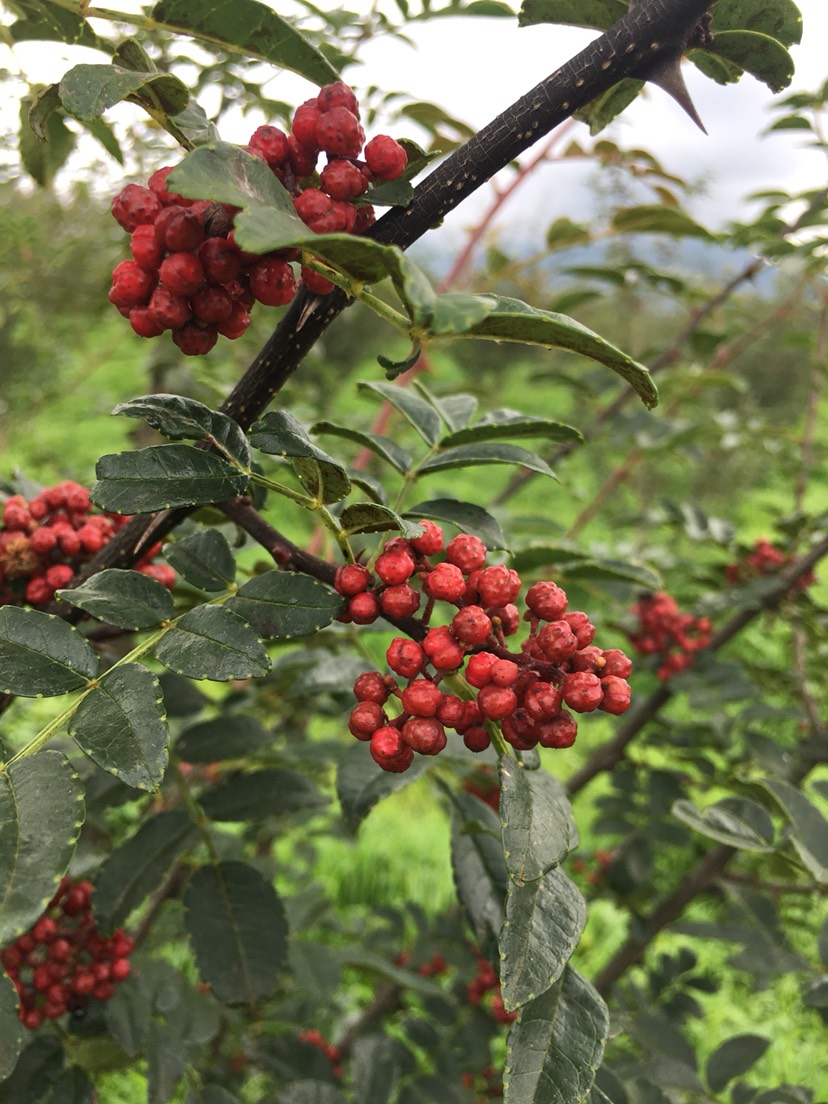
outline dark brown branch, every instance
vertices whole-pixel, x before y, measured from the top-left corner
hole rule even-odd
[[[598,774],[612,769],[623,757],[627,748],[648,722],[652,720],[674,694],[668,680],[628,713],[612,739],[597,749],[586,763],[569,778],[566,784],[570,796],[578,793]],[[764,612],[778,606],[799,578],[808,573],[828,552],[828,538],[825,538],[779,573],[774,588],[754,605],[735,614],[713,637],[707,651],[716,652]]]
[[[512,105],[442,163],[416,188],[410,206],[392,209],[370,229],[367,235],[382,243],[407,248],[485,182],[579,108],[616,83],[662,56],[679,55],[713,0],[652,0],[628,13],[588,47]],[[347,296],[338,290],[323,299],[302,291],[298,295],[266,344],[221,408],[246,430],[257,419],[295,371],[321,335],[348,304]],[[89,565],[85,577],[106,567],[129,567],[156,541],[172,530],[189,511],[176,510],[136,517],[107,544]]]
[[[644,935],[636,937],[629,937],[595,978],[593,984],[602,996],[606,997],[612,988],[631,967],[641,962],[646,949],[660,931],[679,918],[694,899],[711,888],[724,872],[731,860],[739,853],[738,849],[722,844],[716,844],[697,864],[676,887],[653,911],[642,923]],[[817,763],[819,757],[810,753],[807,743],[803,748],[801,758],[788,779],[794,784],[800,784]]]
[[[336,566],[303,550],[291,542],[260,515],[246,498],[241,497],[221,504],[219,508],[236,524],[267,550],[277,564],[283,568],[307,574],[329,584],[333,583]],[[384,620],[413,639],[422,640],[427,630],[421,621],[411,618],[393,618],[382,614]]]

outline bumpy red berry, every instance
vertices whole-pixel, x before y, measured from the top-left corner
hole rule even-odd
[[[379,135],[367,143],[364,153],[365,159],[372,173],[380,180],[393,180],[398,178],[404,170],[407,164],[408,158],[405,150],[398,142],[386,135]]]

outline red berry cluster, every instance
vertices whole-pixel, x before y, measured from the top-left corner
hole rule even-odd
[[[476,1104],[484,1104],[488,1101],[496,1099],[503,1099],[504,1089],[501,1074],[492,1066],[486,1066],[477,1077],[470,1071],[466,1071],[461,1074],[460,1081],[462,1086],[475,1094]]]
[[[386,771],[403,772],[410,766],[415,752],[435,756],[447,745],[446,728],[461,734],[468,749],[479,753],[490,745],[486,722],[498,722],[506,740],[519,751],[539,746],[555,748],[571,747],[577,733],[577,721],[563,706],[581,714],[599,709],[618,715],[629,707],[631,662],[621,650],[593,647],[595,629],[583,611],[567,611],[567,594],[552,581],[537,582],[530,587],[525,597],[529,633],[516,652],[507,649],[506,638],[517,633],[521,619],[516,603],[522,584],[518,573],[502,565],[486,566],[487,548],[479,538],[464,533],[447,542],[444,560],[435,564],[431,558],[443,551],[443,531],[433,523],[423,520],[424,534],[409,541],[398,537],[387,542],[373,567],[378,582],[363,564],[349,564],[338,569],[333,586],[349,601],[341,619],[367,625],[383,614],[393,619],[411,618],[425,601],[419,624],[427,627],[436,601],[459,607],[449,624],[429,627],[421,640],[396,637],[386,651],[387,665],[407,683],[402,688],[394,677],[366,671],[353,684],[358,703],[350,715],[349,730],[358,740],[369,741],[372,758]],[[467,684],[477,693],[469,701],[441,690],[440,681],[462,668]],[[384,707],[394,697],[401,711],[392,720]]]
[[[733,584],[744,583],[758,577],[776,574],[793,561],[794,557],[783,552],[766,539],[758,539],[752,550],[743,560],[726,566],[725,570],[727,581]],[[790,590],[803,589],[815,583],[815,575],[809,571],[796,580]]]
[[[500,783],[493,769],[484,764],[471,778],[467,778],[463,784],[463,790],[477,797],[495,811],[499,813],[500,791]]]
[[[675,600],[665,592],[645,594],[631,609],[631,613],[638,619],[638,626],[628,634],[632,646],[642,655],[657,655],[662,659],[656,674],[663,681],[692,665],[695,652],[705,648],[711,643],[713,629],[710,621],[707,617],[698,618],[680,610]]]
[[[605,879],[607,870],[615,857],[615,852],[598,849],[589,858],[574,858],[571,864],[572,873],[585,876],[590,885],[597,886]]]
[[[124,516],[105,514],[92,514],[88,490],[74,482],[66,482],[47,488],[29,500],[17,493],[4,502],[0,535],[0,605],[27,603],[34,606],[47,605],[57,590],[70,584],[80,566],[92,558],[130,518]],[[160,549],[158,543],[134,567],[169,587],[175,583],[175,574],[169,566],[150,562]]]
[[[174,342],[186,356],[209,353],[220,335],[234,341],[246,331],[254,301],[275,307],[289,303],[298,289],[292,262],[298,258],[298,250],[281,250],[262,255],[242,251],[236,243],[232,224],[237,208],[205,200],[190,200],[167,190],[166,182],[174,167],[164,167],[150,176],[147,188],[130,183],[112,201],[112,215],[131,236],[132,259],[115,266],[109,298],[139,336],[151,338],[170,330]],[[359,107],[352,89],[341,81],[326,86],[296,110],[289,135],[276,126],[262,125],[253,133],[245,150],[265,161],[291,195],[299,218],[314,232],[362,233],[375,219],[373,206],[359,200],[370,184],[398,179],[408,164],[404,147],[385,134],[367,142],[359,120]],[[312,293],[328,294],[334,284],[309,268],[301,268],[301,280]],[[327,154],[327,165],[317,174],[316,167],[320,152]]]
[[[342,1064],[342,1056],[338,1048],[333,1044],[327,1041],[317,1029],[309,1029],[299,1032],[298,1036],[300,1040],[308,1043],[320,1050],[331,1063],[333,1075],[337,1078],[341,1078],[343,1073]]]
[[[0,953],[0,961],[17,989],[20,1004],[19,1017],[26,1027],[35,1031],[47,1019],[56,1019],[68,1012],[81,1013],[90,999],[106,1001],[114,994],[116,986],[128,977],[131,971],[130,957],[134,941],[119,928],[107,938],[97,930],[91,907],[92,884],[86,881],[73,882],[65,876],[45,911],[32,928]]]
[[[433,977],[440,976],[448,972],[449,965],[443,955],[439,952],[434,952],[430,958],[416,967],[418,973],[424,977]],[[412,957],[411,952],[407,951],[403,951],[398,954],[394,961],[396,966],[405,967],[410,964]]]
[[[517,1017],[517,1011],[510,1012],[506,1010],[502,1002],[500,979],[489,961],[478,952],[477,957],[477,973],[472,982],[468,984],[466,994],[468,1003],[475,1006],[486,1002],[493,1017],[499,1023],[508,1024],[513,1022]]]

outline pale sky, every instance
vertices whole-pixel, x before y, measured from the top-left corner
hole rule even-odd
[[[741,213],[743,197],[751,191],[776,187],[791,190],[825,185],[826,171],[825,155],[804,148],[803,132],[782,132],[760,139],[773,117],[769,110],[775,96],[763,85],[747,75],[737,85],[719,86],[702,75],[692,65],[685,65],[686,80],[710,136],[704,137],[665,93],[655,88],[625,111],[609,136],[622,145],[648,147],[670,172],[706,180],[707,197],[696,201],[696,216],[715,226]],[[367,43],[360,54],[364,64],[348,71],[354,84],[374,84],[435,102],[478,128],[583,47],[595,34],[574,28],[546,25],[522,29],[508,19],[459,17],[414,24],[408,31],[417,48],[384,37]],[[796,70],[791,90],[816,90],[828,77],[828,1],[798,0],[804,23],[803,44],[792,49]],[[543,204],[545,220],[573,210],[573,193],[584,186],[586,169],[544,168],[509,217],[520,219],[522,212]],[[21,42],[15,50],[17,60],[32,81],[54,81],[75,61],[100,61],[99,53]],[[314,93],[311,85],[287,72],[269,84],[269,94],[296,103]],[[235,134],[232,121],[222,136],[230,141],[244,142],[252,128],[249,120],[240,120]],[[467,223],[484,201],[480,199],[451,216],[453,225]],[[351,0],[351,8],[369,10],[369,0]],[[134,0],[120,0],[119,10],[135,10]],[[8,51],[0,46],[0,65],[9,64]],[[125,105],[120,116],[128,122],[133,108]]]

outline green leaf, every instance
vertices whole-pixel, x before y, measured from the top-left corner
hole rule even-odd
[[[583,441],[582,434],[574,427],[544,418],[521,414],[514,411],[502,409],[493,411],[474,425],[448,434],[439,441],[441,449],[472,443],[503,439],[526,438],[531,437],[554,441]]]
[[[363,502],[350,505],[343,510],[339,518],[340,524],[347,535],[363,533],[395,531],[401,533],[407,540],[422,535],[423,530],[422,526],[406,520],[388,507],[379,504]]]
[[[452,794],[453,811],[451,835],[451,852],[453,876],[459,899],[464,908],[477,941],[485,954],[496,946],[503,920],[508,878],[500,836],[500,821],[498,815],[487,805],[467,793]]]
[[[606,1005],[593,987],[569,966],[559,982],[545,993],[522,1008],[519,1019],[510,1032],[507,1045],[504,1104],[580,1104],[587,1098],[597,1070],[601,1064],[609,1023]]]
[[[0,1104],[34,1104],[55,1103],[51,1095],[55,1085],[60,1084],[65,1076],[64,1055],[62,1044],[53,1034],[38,1033],[23,1051],[10,1077],[0,1083]]]
[[[523,0],[518,18],[519,26],[527,26],[543,23],[556,23],[603,31],[623,16],[627,10],[624,0]]]
[[[681,800],[674,803],[671,812],[678,820],[709,838],[739,849],[758,852],[772,852],[777,849],[773,841],[774,832],[772,822],[767,813],[758,803],[742,799],[725,799],[701,810],[687,800]]]
[[[429,757],[416,757],[410,768],[401,774],[383,771],[369,756],[366,747],[355,745],[347,750],[339,761],[336,780],[337,794],[345,820],[351,831],[355,832],[361,822],[379,801],[414,781],[434,763]]]
[[[563,348],[600,362],[617,373],[630,384],[649,409],[657,404],[657,391],[647,369],[592,331],[567,316],[540,310],[518,300],[498,296],[498,307],[485,319],[467,332],[464,336],[539,345],[548,348]]]
[[[152,8],[150,19],[161,28],[178,32],[202,41],[211,49],[219,49],[229,53],[258,59],[297,73],[316,85],[323,85],[339,79],[339,74],[323,54],[288,22],[266,6],[253,0],[234,0],[230,8],[221,5],[210,7],[194,5],[186,0],[163,0]]]
[[[40,917],[68,866],[84,819],[83,790],[77,774],[64,756],[55,750],[46,750],[23,758],[7,766],[0,774],[0,946],[7,944],[28,928]]]
[[[403,988],[407,988],[423,994],[433,996],[441,994],[442,990],[439,985],[430,979],[422,976],[419,972],[398,966],[379,954],[368,950],[360,950],[357,944],[357,949],[351,951],[346,948],[341,956],[341,965],[362,970],[393,982]]]
[[[89,120],[99,117],[110,107],[124,100],[136,102],[151,114],[161,113],[168,116],[175,115],[186,107],[189,99],[189,92],[185,84],[175,76],[159,72],[147,74],[121,68],[115,65],[85,64],[75,66],[65,74],[59,84],[59,95],[64,109],[71,115],[81,120]]]
[[[358,388],[363,391],[372,391],[380,395],[400,412],[411,424],[425,442],[430,446],[436,445],[441,435],[441,418],[429,403],[405,388],[388,383],[363,381],[358,384]]]
[[[369,1035],[357,1039],[353,1051],[351,1062],[351,1086],[356,1100],[378,1104],[389,1104],[396,1084],[399,1078],[399,1072],[392,1040],[382,1035]]]
[[[342,598],[327,585],[306,575],[287,571],[272,570],[253,577],[240,588],[236,595],[227,602],[227,607],[240,615],[254,627],[263,637],[286,640],[310,635],[329,625],[341,612],[344,604]]]
[[[458,335],[463,334],[485,319],[497,305],[497,297],[492,295],[474,295],[466,293],[446,293],[438,296],[434,303],[432,314],[427,326],[427,335],[434,337]]]
[[[61,115],[48,112],[40,124],[37,136],[34,129],[37,118],[35,113],[40,102],[23,96],[20,106],[19,151],[22,165],[39,186],[45,188],[49,186],[74,149],[77,136],[67,126]]]
[[[828,883],[828,822],[819,809],[801,792],[789,783],[780,779],[766,778],[753,781],[769,793],[791,825],[793,842],[801,860],[815,879],[822,884]]]
[[[113,414],[142,419],[164,436],[173,441],[183,440],[206,441],[216,444],[229,456],[246,467],[250,461],[250,447],[244,432],[235,420],[193,399],[176,395],[159,393],[136,398],[117,405],[113,410]]]
[[[129,915],[161,882],[175,861],[188,850],[197,838],[197,831],[189,816],[182,812],[160,812],[144,821],[134,835],[109,854],[99,872],[96,884],[95,897],[95,913],[110,928],[123,923]]]
[[[438,413],[448,429],[452,432],[461,430],[469,425],[478,405],[478,400],[473,395],[465,393],[455,393],[438,398],[419,379],[412,382],[418,393],[430,403]]]
[[[58,590],[57,597],[94,617],[117,627],[133,631],[152,628],[174,616],[174,606],[172,596],[168,588],[141,572],[113,568],[100,571],[75,588]]]
[[[69,724],[69,731],[82,750],[103,769],[130,786],[152,791],[160,786],[168,761],[168,736],[162,691],[157,677],[140,664],[127,664],[111,668],[81,701]]]
[[[77,12],[69,10],[50,0],[18,0],[10,7],[20,18],[10,26],[10,33],[13,41],[18,42],[41,40],[61,42],[103,50],[107,50],[107,44],[96,35],[87,21]]]
[[[413,464],[411,454],[390,438],[382,435],[368,433],[326,421],[315,423],[310,429],[313,434],[330,434],[350,440],[371,451],[389,463],[400,473],[405,474]]]
[[[709,51],[748,72],[777,94],[790,85],[794,72],[793,60],[783,45],[774,38],[751,31],[739,31],[718,32]]]
[[[643,205],[635,207],[621,208],[613,214],[612,223],[615,230],[620,234],[639,233],[661,233],[676,237],[692,237],[710,241],[718,241],[718,237],[693,219],[682,210],[658,205]]]
[[[493,443],[463,445],[438,451],[427,459],[416,468],[417,476],[457,468],[475,467],[486,464],[510,464],[524,467],[557,480],[557,476],[543,459],[536,454],[515,445]]]
[[[578,245],[585,244],[591,241],[592,235],[589,227],[574,222],[567,217],[561,217],[554,220],[550,225],[546,234],[546,245],[550,250],[563,249]]]
[[[0,969],[0,1081],[5,1080],[13,1071],[24,1045],[24,1030],[18,1014],[18,998],[16,989],[6,974]]]
[[[156,645],[155,656],[165,666],[179,674],[199,680],[227,681],[231,679],[261,677],[269,671],[271,663],[266,650],[255,629],[243,618],[229,609],[221,606],[202,605],[184,614]]]
[[[3,693],[31,697],[47,697],[61,695],[85,686],[98,672],[98,659],[92,647],[82,635],[60,618],[34,610],[26,610],[6,604],[0,610],[0,689]]]
[[[289,460],[306,490],[325,503],[337,502],[350,492],[350,482],[343,466],[311,442],[304,428],[288,411],[269,411],[263,419],[252,427],[250,437],[253,447],[270,455],[277,455]]]
[[[345,1104],[346,1099],[339,1089],[327,1082],[307,1079],[291,1082],[279,1095],[276,1104]]]
[[[405,512],[405,516],[444,522],[453,525],[462,532],[478,536],[489,549],[504,549],[508,547],[500,526],[494,517],[482,508],[471,503],[467,503],[448,498],[439,498],[424,501],[413,506]]]
[[[500,937],[500,973],[504,1005],[510,1010],[525,1005],[548,990],[561,976],[576,947],[585,926],[587,914],[586,902],[574,884],[557,868],[535,880],[519,885],[509,878],[505,920]]]
[[[711,1090],[716,1093],[722,1092],[730,1081],[745,1074],[764,1054],[770,1044],[770,1040],[762,1036],[746,1034],[728,1039],[715,1050],[708,1059],[706,1067],[706,1080]]]
[[[287,954],[287,926],[283,906],[271,884],[254,868],[244,863],[232,861],[203,867],[192,876],[185,895],[186,925],[201,977],[212,989],[218,999],[229,1004],[254,1004],[272,994]]]
[[[636,99],[644,86],[643,81],[627,78],[620,81],[596,97],[586,105],[575,112],[573,117],[587,124],[591,136],[597,135],[604,129]]]
[[[500,811],[502,825],[504,854],[510,878],[518,884],[536,880],[558,865],[578,844],[578,832],[572,817],[571,807],[563,786],[550,774],[544,771],[526,771],[515,759],[503,756],[499,762],[501,786]]]
[[[248,714],[226,714],[211,720],[203,722],[185,730],[176,742],[174,750],[176,757],[185,762],[198,764],[246,757],[267,749],[273,742],[273,734],[267,731],[260,722]]]
[[[165,545],[164,554],[171,566],[192,586],[208,592],[226,591],[234,581],[236,574],[236,563],[231,549],[225,537],[218,530],[208,529]]]
[[[802,35],[802,16],[794,0],[717,0],[713,13],[713,30],[715,35],[725,31],[744,30],[757,32],[775,39],[783,45],[788,46],[799,43]]]
[[[188,445],[169,444],[149,447],[139,451],[102,455],[96,466],[97,482],[93,485],[90,495],[95,504],[108,511],[121,514],[152,511],[174,507],[215,503],[245,493],[249,477],[219,457]]]
[[[366,282],[375,282],[398,270],[402,253],[395,247],[383,246],[366,238],[345,233],[318,235],[308,228],[296,214],[290,195],[263,161],[228,143],[212,141],[190,152],[176,168],[169,180],[169,186],[184,196],[213,200],[242,208],[234,218],[235,237],[242,248],[258,253],[294,246],[306,248],[315,256],[346,272],[354,279]]]
[[[272,768],[230,778],[207,791],[200,802],[205,814],[213,821],[234,821],[257,820],[263,817],[325,805],[329,801],[306,776],[296,771],[279,768]]]

